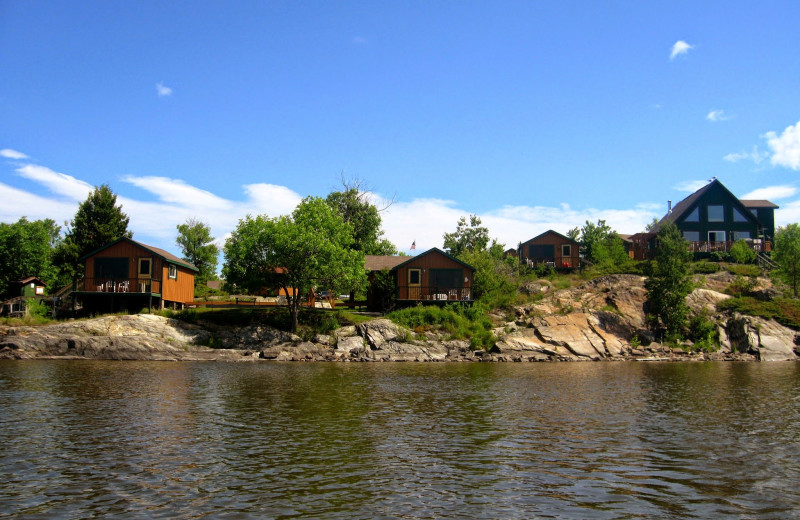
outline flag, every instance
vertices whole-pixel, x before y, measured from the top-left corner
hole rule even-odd
[[[411,247],[410,248],[411,250],[415,250],[416,248],[416,244],[415,239],[412,243]]]

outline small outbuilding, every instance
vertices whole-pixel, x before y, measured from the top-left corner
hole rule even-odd
[[[580,244],[576,241],[553,230],[549,230],[519,245],[519,253],[520,262],[526,263],[531,266],[545,264],[555,268],[580,268]]]

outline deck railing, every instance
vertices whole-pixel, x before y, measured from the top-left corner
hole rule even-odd
[[[161,281],[157,279],[145,278],[85,278],[78,281],[75,290],[81,292],[129,293],[150,294],[152,293],[161,294]]]
[[[694,241],[692,242],[688,242],[689,246],[688,247],[690,252],[726,252],[730,251],[732,246],[737,242],[733,241],[721,241],[717,242],[711,241]],[[768,241],[762,241],[746,240],[747,244],[756,252],[766,252],[771,251],[771,243]]]
[[[440,301],[470,301],[472,297],[471,287],[461,287],[423,286],[406,286],[397,286],[396,298],[399,300]]]

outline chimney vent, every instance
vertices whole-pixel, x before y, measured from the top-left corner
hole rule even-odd
[[[672,201],[670,200],[668,200],[668,214],[671,214],[672,212]]]

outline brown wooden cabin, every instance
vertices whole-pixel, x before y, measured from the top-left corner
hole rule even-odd
[[[519,245],[519,255],[520,261],[531,266],[546,264],[554,268],[564,268],[568,269],[580,267],[580,243],[552,230],[549,230]]]
[[[380,270],[387,270],[394,279],[395,300],[400,306],[415,303],[443,304],[448,302],[465,301],[472,301],[472,285],[475,271],[473,267],[451,256],[436,247],[415,256],[384,256],[366,255],[365,264],[371,286]],[[380,309],[381,305],[373,290],[368,290],[367,306],[372,309]]]
[[[73,295],[87,313],[101,313],[125,311],[134,312],[144,308],[180,308],[194,301],[194,277],[198,268],[164,250],[143,244],[128,238],[120,238],[80,258],[84,265],[84,277],[77,282]]]

